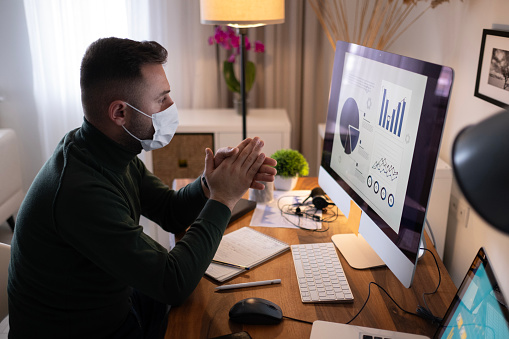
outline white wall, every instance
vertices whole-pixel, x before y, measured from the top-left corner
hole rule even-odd
[[[492,0],[488,1],[474,0],[451,0],[449,2],[429,11],[392,46],[391,51],[401,54],[453,67],[455,76],[450,104],[441,148],[440,157],[450,164],[452,144],[455,136],[463,127],[477,122],[499,111],[500,108],[473,96],[483,29],[498,29],[509,30],[509,0]],[[459,285],[480,246],[485,246],[487,253],[494,265],[496,274],[506,295],[509,295],[509,268],[506,259],[509,255],[509,236],[502,234],[488,225],[471,209],[466,224],[458,220],[455,210],[450,208],[444,261],[455,284]],[[454,183],[452,202],[468,205]]]

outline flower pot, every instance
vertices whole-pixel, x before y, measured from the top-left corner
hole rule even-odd
[[[242,101],[240,97],[240,96],[235,95],[233,99],[233,106],[238,115],[242,115]],[[246,116],[249,112],[250,106],[250,102],[249,98],[246,98]]]
[[[276,175],[275,177],[274,186],[276,190],[280,190],[287,191],[293,190],[297,184],[298,178],[297,176],[293,177],[281,177],[283,176]]]
[[[266,188],[262,190],[258,190],[250,188],[249,191],[249,200],[255,201],[258,203],[262,203],[264,204],[273,201],[274,196],[273,192],[274,188],[274,183],[272,182],[264,182]]]

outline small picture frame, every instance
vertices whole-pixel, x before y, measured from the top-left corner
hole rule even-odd
[[[495,105],[506,108],[509,107],[509,32],[503,31],[484,29],[482,38],[478,68],[474,95]]]

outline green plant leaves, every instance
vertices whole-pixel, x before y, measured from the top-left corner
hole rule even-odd
[[[223,73],[228,89],[233,92],[240,93],[240,82],[238,81],[234,71],[233,65],[235,64],[228,61],[223,61]],[[246,61],[246,92],[248,92],[253,86],[256,74],[256,67],[254,63],[250,61]]]
[[[283,177],[306,176],[309,174],[309,166],[306,160],[303,155],[299,152],[295,150],[289,149],[280,149],[270,156],[277,161],[277,165],[275,167],[277,171],[277,175],[279,175]]]

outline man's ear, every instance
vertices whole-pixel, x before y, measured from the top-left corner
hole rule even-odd
[[[119,126],[123,126],[125,123],[126,112],[127,106],[123,101],[119,100],[114,100],[116,101],[111,102],[108,109],[108,115],[109,119]]]

